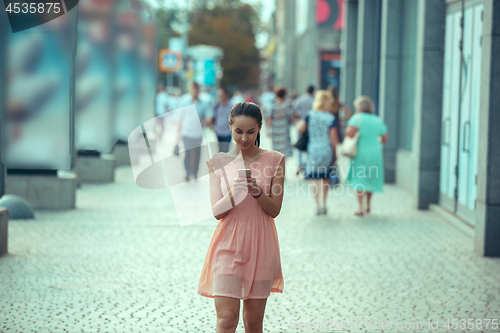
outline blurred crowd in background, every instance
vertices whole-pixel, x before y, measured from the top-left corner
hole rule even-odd
[[[182,94],[181,88],[175,87],[167,90],[164,85],[160,84],[157,89],[155,115],[158,116],[185,106],[192,104],[193,99],[212,110],[214,114],[220,112],[221,105],[228,106],[220,116],[224,119],[228,130],[229,126],[227,122],[230,110],[236,103],[245,102],[250,102],[258,104],[261,108],[265,119],[269,118],[273,104],[282,102],[286,104],[288,108],[292,110],[291,123],[295,123],[312,109],[314,94],[317,91],[314,85],[310,85],[302,95],[293,90],[288,91],[284,86],[271,87],[267,85],[263,91],[255,90],[240,91],[238,90],[231,93],[227,88],[222,87],[216,90],[216,94],[211,93],[195,83],[196,87],[194,90],[191,84],[188,92]],[[327,90],[332,96],[336,102],[332,107],[331,112],[340,119],[339,129],[344,129],[343,124],[352,116],[352,111],[344,104],[339,101],[338,92],[335,87],[329,86]],[[213,122],[205,124],[212,129],[216,130],[216,124]],[[175,117],[174,112],[170,117]],[[223,128],[219,129],[222,133]],[[277,94],[281,94],[280,98]]]
[[[266,86],[263,91],[255,90],[235,91],[231,93],[227,88],[222,87],[216,90],[214,94],[205,89],[201,88],[199,84],[195,83],[195,89],[190,85],[189,91],[183,94],[181,89],[177,87],[169,87],[172,89],[167,89],[163,84],[159,84],[157,88],[155,115],[158,116],[188,105],[193,104],[193,100],[210,109],[213,114],[220,113],[220,118],[224,118],[227,128],[221,123],[220,127],[216,133],[224,132],[226,137],[229,126],[227,120],[231,109],[236,103],[245,102],[250,102],[260,105],[265,120],[269,118],[274,104],[284,103],[289,111],[291,109],[290,123],[295,123],[300,119],[306,116],[312,108],[314,99],[314,95],[317,90],[314,85],[309,85],[306,90],[301,94],[293,90],[288,91],[286,87],[282,86],[270,87],[272,86]],[[330,110],[339,120],[338,126],[341,138],[345,129],[345,124],[352,115],[352,111],[343,103],[339,99],[338,90],[332,86],[328,86],[327,90],[335,101]],[[217,124],[213,121],[205,124],[215,131]],[[176,116],[173,112],[170,117],[173,121]],[[227,106],[222,112],[221,106]]]

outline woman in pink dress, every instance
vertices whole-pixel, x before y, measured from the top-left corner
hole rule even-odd
[[[256,104],[247,102],[235,104],[230,113],[229,123],[236,146],[231,152],[215,154],[207,163],[210,173],[210,195],[213,214],[219,222],[210,243],[203,267],[199,283],[198,294],[214,299],[217,316],[216,333],[235,332],[239,320],[240,300],[243,300],[243,320],[246,333],[262,331],[264,312],[267,299],[271,293],[282,293],[284,284],[281,268],[279,245],[274,219],[280,213],[284,191],[285,156],[278,152],[259,148],[262,122],[262,112]],[[244,178],[238,177],[238,169],[251,169],[251,176]]]

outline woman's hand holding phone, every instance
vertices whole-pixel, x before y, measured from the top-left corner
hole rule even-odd
[[[258,195],[260,193],[260,189],[257,184],[255,178],[251,177],[251,170],[249,169],[239,169],[238,171],[238,175],[239,177],[234,179],[234,187],[238,193],[242,192],[246,192],[254,195]]]
[[[246,182],[247,182],[246,178],[239,178],[239,177],[234,179],[234,183],[232,189],[234,196],[237,197],[242,193],[248,193],[248,187],[246,186]]]
[[[258,195],[260,193],[260,189],[258,185],[255,178],[249,177],[251,178],[235,178],[234,183],[234,187],[240,190],[241,191],[246,191],[246,192],[254,195]]]

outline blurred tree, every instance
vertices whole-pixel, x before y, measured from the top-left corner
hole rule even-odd
[[[161,37],[159,44],[160,48],[168,46],[168,37],[179,37],[178,28],[180,25],[181,12],[179,8],[175,7],[169,7],[165,6],[165,0],[157,0],[157,8],[155,11],[157,17],[158,23],[158,32]]]
[[[170,5],[166,7],[165,0],[157,0],[157,5],[155,11],[157,17],[158,25],[158,49],[168,48],[168,42],[170,38],[175,37],[180,37],[180,33],[177,31],[180,29],[182,14],[181,10],[177,7]],[[167,76],[166,73],[158,72],[158,83],[166,84],[167,80]],[[176,78],[174,75],[174,84],[176,84]]]
[[[201,44],[217,46],[222,48],[224,52],[224,57],[221,62],[224,73],[221,84],[228,87],[234,85],[240,88],[252,88],[259,85],[259,71],[260,55],[256,45],[255,35],[260,28],[260,19],[257,12],[258,8],[243,3],[239,0],[195,0],[190,16],[189,45],[196,45]]]

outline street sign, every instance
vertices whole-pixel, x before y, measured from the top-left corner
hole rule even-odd
[[[159,53],[159,70],[162,72],[179,72],[182,68],[182,56],[179,52],[168,49],[161,49]]]

